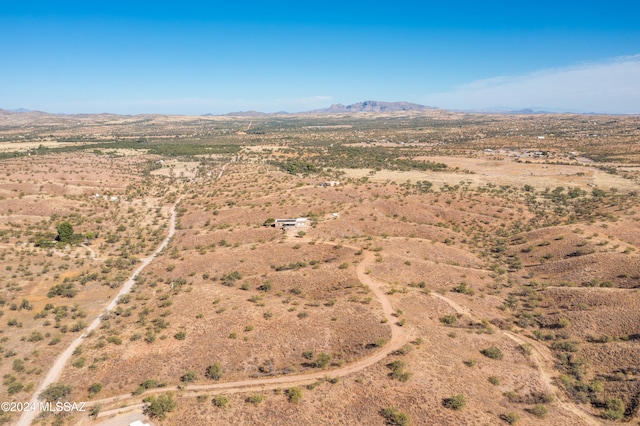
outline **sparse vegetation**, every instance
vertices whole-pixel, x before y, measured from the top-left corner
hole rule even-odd
[[[491,346],[480,351],[483,355],[489,358],[496,360],[500,360],[503,358],[503,354],[500,348],[494,347],[496,346]]]
[[[2,390],[6,400],[28,400],[54,358],[99,315],[102,320],[68,361],[61,389],[46,389],[61,398],[101,397],[132,391],[122,404],[155,387],[180,387],[280,377],[291,378],[322,369],[336,377],[317,380],[306,389],[298,410],[321,389],[330,411],[335,397],[328,384],[338,382],[360,403],[361,397],[351,387],[363,386],[396,401],[416,383],[450,381],[452,374],[463,374],[471,387],[476,379],[509,401],[511,412],[489,411],[481,399],[467,403],[480,423],[539,421],[547,416],[551,396],[537,383],[527,382],[540,349],[553,351],[557,372],[539,372],[557,378],[564,403],[589,403],[607,421],[637,421],[633,351],[627,350],[637,339],[638,272],[638,154],[630,142],[640,137],[637,117],[461,114],[435,111],[423,114],[303,117],[129,117],[75,118],[71,126],[64,115],[19,127],[0,124],[0,138],[15,146],[36,143],[29,155],[0,152],[4,172],[0,177],[0,313],[6,325],[0,339]],[[230,398],[205,392],[197,398],[180,398],[172,424],[187,411],[223,424],[231,412],[219,409],[241,400],[258,405],[266,394]],[[146,257],[151,255],[168,233],[169,210],[177,200],[177,231],[167,247],[136,275],[131,292],[121,296],[111,313],[103,309]],[[356,418],[345,412],[345,422],[408,424],[409,416],[394,408],[377,409]],[[383,376],[357,373],[341,381],[338,368],[384,353]],[[283,231],[270,226],[277,217],[310,217],[312,226]],[[162,391],[146,401],[160,417],[170,414]],[[293,384],[284,384],[273,404],[301,398]],[[434,363],[459,362],[454,371],[424,371],[424,356]],[[442,401],[448,409],[465,409],[465,396],[456,394]],[[376,292],[382,291],[392,306],[392,318],[384,314]],[[505,340],[505,333],[536,339],[535,346]],[[282,411],[257,409],[273,424]],[[400,348],[397,335],[416,340]],[[117,409],[117,403],[106,403],[97,410]],[[536,139],[541,129],[554,137]],[[12,425],[16,417],[0,417]]]
[[[409,415],[393,407],[384,408],[381,413],[384,418],[389,425],[400,426],[407,426],[411,424],[411,421]]]
[[[159,397],[150,396],[144,399],[144,402],[148,404],[145,406],[144,413],[150,417],[154,419],[164,420],[169,413],[173,412],[176,408],[176,403],[174,399],[172,393],[168,393],[157,396]]]
[[[443,402],[443,406],[450,409],[455,410],[460,410],[465,407],[466,403],[466,399],[463,394],[458,394],[444,399]]]

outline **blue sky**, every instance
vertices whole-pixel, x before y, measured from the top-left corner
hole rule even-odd
[[[239,110],[298,111],[369,100],[408,101],[446,108],[461,109],[537,107],[600,113],[640,113],[640,2],[626,0],[613,3],[601,1],[471,2],[448,2],[272,1],[248,1],[234,5],[229,2],[110,2],[35,1],[0,4],[0,108],[27,108],[59,113],[152,113],[183,114],[222,113]]]

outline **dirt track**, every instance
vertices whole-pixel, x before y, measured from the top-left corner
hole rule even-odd
[[[81,345],[86,336],[93,330],[99,326],[102,320],[102,314],[100,314],[79,337],[72,341],[70,345],[60,355],[54,363],[44,379],[34,393],[30,401],[36,407],[40,396],[39,395],[46,387],[55,382],[62,372],[64,367],[76,348]],[[156,255],[160,253],[168,244],[175,232],[176,212],[176,207],[180,200],[180,198],[172,208],[168,235],[154,253],[143,260],[117,294],[105,308],[105,312],[114,309],[117,303],[119,297],[129,292],[135,283],[135,277],[146,267],[152,262]],[[19,426],[29,426],[38,414],[37,410],[31,411],[24,411],[17,424]]]
[[[392,337],[382,348],[370,356],[338,369],[329,371],[324,370],[312,373],[264,379],[251,379],[233,382],[211,384],[207,385],[194,385],[180,388],[184,392],[195,395],[201,392],[223,391],[227,393],[232,393],[274,389],[283,385],[291,386],[308,384],[327,377],[340,377],[352,374],[362,370],[378,362],[399,349],[404,345],[409,342],[409,338],[402,327],[394,323],[394,309],[381,288],[381,284],[373,279],[366,273],[366,269],[374,260],[373,252],[366,252],[356,271],[360,282],[369,287],[381,304],[384,315],[391,327]],[[139,397],[128,394],[92,401],[90,406],[110,404],[120,401],[119,408],[101,412],[99,418],[121,412],[133,410],[141,410],[143,406],[138,403]],[[145,395],[167,392],[174,389],[163,388],[147,391]],[[122,405],[135,400],[135,404],[123,409]]]
[[[395,323],[394,308],[382,289],[383,284],[375,280],[366,272],[368,267],[375,261],[373,252],[365,252],[356,270],[357,276],[361,283],[369,287],[381,304],[384,315],[391,327],[392,337],[381,349],[370,356],[359,360],[347,366],[334,370],[265,379],[251,379],[233,382],[186,386],[179,389],[183,395],[196,396],[202,394],[223,393],[258,392],[280,388],[284,385],[289,386],[302,386],[327,377],[342,377],[358,372],[378,362],[399,349],[410,340],[404,329]],[[581,408],[562,397],[562,393],[554,385],[552,377],[554,373],[553,368],[549,365],[550,361],[543,351],[534,344],[531,356],[532,361],[539,372],[548,391],[556,394],[555,404],[565,410],[572,413],[585,424],[596,425],[601,424]],[[118,408],[103,411],[99,413],[100,418],[136,411],[142,413],[145,405],[139,403],[140,397],[128,394],[92,401],[90,406],[99,405],[109,405],[118,403]],[[446,297],[436,293],[430,294],[448,304],[458,313],[469,317],[473,317],[469,310]],[[520,344],[528,343],[522,338],[507,331],[502,333],[508,338]],[[148,391],[144,395],[164,393],[177,390],[177,388],[161,388]],[[355,249],[359,247],[345,246]]]

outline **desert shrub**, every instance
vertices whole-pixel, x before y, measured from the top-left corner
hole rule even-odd
[[[455,325],[457,321],[457,317],[454,315],[447,315],[440,318],[440,320],[441,322],[446,325],[450,326]]]
[[[507,413],[501,414],[500,418],[504,421],[509,424],[513,424],[517,423],[520,419],[520,417],[518,413],[512,412]]]
[[[443,400],[443,406],[447,408],[455,410],[459,410],[463,408],[466,404],[466,398],[461,394],[457,394]]]
[[[524,343],[519,346],[519,350],[525,355],[531,355],[533,351],[533,345],[529,343]]]
[[[500,383],[500,379],[496,376],[490,376],[488,379],[489,382],[494,385],[499,385]]]
[[[620,399],[616,398],[612,398],[605,401],[605,409],[601,413],[601,417],[611,420],[621,420],[624,416],[625,410],[626,408],[624,402]]]
[[[8,395],[13,395],[23,390],[24,386],[21,382],[15,381],[9,385],[7,389]]]
[[[190,383],[196,380],[197,380],[198,376],[196,372],[192,370],[191,370],[187,372],[182,376],[181,376],[180,380],[185,383]]]
[[[186,333],[182,331],[175,333],[174,338],[177,340],[184,340],[186,337]]]
[[[153,396],[148,397],[143,401],[148,404],[144,410],[144,414],[149,416],[149,417],[162,420],[166,418],[167,413],[174,411],[176,407],[176,403],[173,399],[173,395],[171,393],[160,395],[157,399]]]
[[[119,297],[117,301],[118,304],[127,304],[129,303],[131,299],[131,295],[129,294],[124,294]]]
[[[233,271],[233,272],[223,275],[221,279],[222,284],[226,286],[233,287],[236,281],[242,279],[242,275],[237,271]]]
[[[276,271],[297,270],[308,266],[307,262],[299,261],[297,262],[281,265],[273,267]]]
[[[388,377],[398,380],[402,382],[406,382],[411,377],[411,373],[404,371],[405,366],[404,362],[400,360],[397,360],[387,364],[387,367],[392,370]]]
[[[91,397],[96,394],[100,392],[102,389],[102,384],[98,382],[96,382],[91,384],[88,390],[89,390],[89,397]]]
[[[223,372],[221,364],[217,362],[214,363],[207,367],[205,375],[209,378],[214,380],[218,380],[222,378],[223,374]]]
[[[228,396],[224,394],[220,394],[220,395],[215,396],[212,400],[213,405],[217,407],[222,408],[226,407],[229,401],[229,397]]]
[[[290,402],[294,403],[298,403],[301,401],[302,397],[302,389],[299,387],[292,387],[294,388],[289,388],[286,392],[287,397],[289,401]]]
[[[158,383],[156,380],[152,379],[148,379],[144,381],[143,381],[133,393],[135,395],[139,395],[145,392],[146,390],[158,387],[162,387],[166,385],[163,383]]]
[[[37,331],[33,331],[26,341],[30,342],[34,342],[39,341],[44,339],[43,335],[41,333]]]
[[[264,282],[258,287],[258,290],[266,292],[272,289],[273,283],[269,280],[268,280]]]
[[[577,352],[578,350],[578,344],[577,342],[567,341],[557,341],[552,343],[552,349],[557,350],[564,352]]]
[[[78,332],[84,329],[87,325],[84,321],[80,320],[79,320],[71,326],[70,331],[73,332]]]
[[[263,402],[264,400],[264,395],[260,394],[255,394],[246,398],[245,402],[252,404],[256,406]]]
[[[400,355],[406,355],[412,351],[413,349],[413,347],[408,344],[404,344],[400,349],[395,352],[395,354]]]
[[[492,359],[499,360],[503,358],[503,354],[501,350],[495,346],[491,346],[493,347],[486,348],[480,351],[483,355],[487,357]]]
[[[47,297],[52,298],[56,296],[60,296],[69,298],[73,298],[78,292],[73,283],[62,283],[54,286],[50,288],[49,292],[47,293]]]
[[[471,287],[470,288],[466,282],[461,282],[458,286],[454,287],[451,291],[467,295],[474,295],[474,291]]]
[[[107,342],[117,345],[121,345],[122,343],[122,339],[118,336],[110,336],[107,338]]]
[[[410,425],[411,421],[409,415],[395,408],[391,407],[388,407],[381,410],[381,415],[385,418],[387,425],[400,426],[405,426]]]
[[[315,365],[316,367],[320,368],[324,368],[328,365],[331,360],[331,355],[330,355],[326,353],[319,353],[316,358]]]
[[[89,415],[89,417],[94,419],[98,419],[97,418],[101,410],[101,406],[100,405],[96,405],[90,410]]]
[[[542,419],[547,417],[548,413],[548,409],[543,405],[539,404],[537,404],[529,410],[533,415],[537,417]]]
[[[69,395],[72,390],[71,386],[60,383],[54,383],[50,385],[39,394],[39,398],[48,401],[56,402]]]
[[[24,361],[21,359],[15,359],[13,362],[13,370],[17,372],[24,372],[26,368],[25,365]]]

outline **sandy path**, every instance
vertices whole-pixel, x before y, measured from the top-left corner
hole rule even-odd
[[[106,307],[104,312],[100,314],[79,337],[72,341],[68,347],[58,357],[48,372],[45,378],[34,393],[30,401],[34,406],[38,406],[39,395],[46,387],[55,382],[60,375],[65,365],[77,347],[80,346],[86,336],[100,325],[103,313],[112,310],[116,305],[119,297],[129,292],[135,283],[135,277],[146,267],[152,262],[156,255],[160,253],[168,244],[175,233],[176,211],[176,207],[180,200],[179,198],[171,209],[171,215],[168,234],[165,239],[155,252],[143,260],[117,294]],[[26,426],[30,425],[39,412],[36,410],[23,412],[17,424],[19,426]]]

